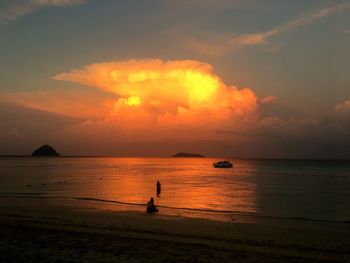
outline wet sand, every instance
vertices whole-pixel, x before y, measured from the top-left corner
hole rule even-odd
[[[254,223],[222,222],[193,218],[188,218],[158,214],[150,215],[135,211],[97,209],[92,202],[57,202],[38,198],[4,197],[0,197],[0,262],[350,262],[350,223],[340,223],[287,221],[267,221]]]

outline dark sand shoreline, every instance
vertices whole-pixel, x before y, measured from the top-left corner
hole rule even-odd
[[[50,200],[38,200],[34,198],[6,197],[0,197],[0,262],[350,262],[350,232],[348,224],[334,224],[311,222],[293,225],[270,222],[252,224],[232,222],[219,222],[201,219],[160,215],[150,215],[134,211],[114,211],[97,209],[92,205],[78,208],[70,203],[54,203]]]
[[[244,212],[242,211],[196,208],[178,207],[162,205],[156,205],[161,211],[161,215],[168,215],[186,217],[201,218],[211,220],[227,222],[235,221],[243,223],[254,223],[269,222],[273,221],[278,224],[281,223],[285,224],[288,222],[292,222],[292,224],[298,224],[298,222],[322,223],[339,224],[349,224],[350,220],[333,220],[302,217],[290,217],[270,215],[266,215],[254,212]],[[146,207],[146,203],[133,203],[115,200],[86,197],[77,197],[48,195],[43,193],[35,192],[4,192],[0,194],[0,198],[17,198],[49,199],[54,202],[54,201],[58,202],[62,201],[67,203],[72,202],[71,204],[78,201],[86,201],[86,204],[97,209],[111,210],[116,211],[134,211],[143,212]]]

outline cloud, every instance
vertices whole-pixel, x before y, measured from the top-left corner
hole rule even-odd
[[[269,96],[265,97],[259,99],[259,104],[264,105],[266,105],[275,104],[277,100],[277,97],[275,96]]]
[[[255,46],[260,46],[266,44],[270,38],[293,31],[301,27],[314,23],[323,18],[335,15],[346,11],[350,9],[350,2],[345,2],[340,4],[307,13],[292,20],[277,26],[268,31],[242,35],[238,36],[229,36],[221,37],[218,43],[200,41],[196,39],[191,39],[187,42],[192,48],[200,52],[210,55],[221,56],[235,51],[241,48]]]
[[[327,127],[327,132],[331,133],[335,133],[337,137],[338,136],[342,135],[348,137],[350,134],[349,135],[350,127],[350,100],[346,100],[348,101],[341,102],[336,105],[329,113],[330,114],[326,115],[324,119],[322,119],[321,124],[322,126]]]
[[[18,19],[18,18],[36,11],[41,8],[51,6],[57,7],[77,5],[83,3],[87,0],[3,0],[0,4],[0,23],[5,22],[12,21]]]
[[[274,135],[279,134],[279,136],[285,136],[287,135],[295,138],[299,136],[302,138],[307,137],[314,139],[320,137],[324,138],[324,142],[335,141],[338,136],[349,136],[350,126],[350,99],[337,104],[322,117],[312,119],[301,116],[285,118],[275,116],[263,117],[256,122],[256,130],[265,135]]]
[[[61,81],[68,81],[78,84],[75,89],[50,90],[27,93],[1,93],[1,99],[6,103],[0,105],[0,116],[2,120],[0,127],[0,149],[11,149],[11,144],[15,144],[18,149],[25,147],[21,143],[28,145],[27,150],[39,143],[48,143],[59,146],[62,152],[68,154],[157,155],[168,155],[178,151],[193,151],[209,155],[258,157],[301,158],[344,158],[350,154],[349,132],[350,128],[350,100],[339,102],[322,117],[312,119],[303,115],[291,113],[279,105],[275,96],[258,98],[252,89],[248,88],[241,89],[224,83],[209,64],[191,60],[177,60],[165,61],[157,59],[131,60],[90,64],[83,68],[72,70],[58,74],[52,78]]]
[[[59,145],[72,144],[72,140],[81,150],[81,146],[88,152],[95,151],[99,154],[136,155],[169,155],[178,151],[200,152],[208,156],[226,156],[270,158],[324,158],[328,159],[347,158],[350,154],[350,143],[349,139],[350,121],[349,102],[341,102],[322,117],[317,119],[310,119],[303,116],[297,118],[293,117],[285,119],[277,116],[264,117],[260,116],[248,122],[232,120],[225,120],[235,125],[221,125],[215,129],[190,129],[183,131],[173,128],[168,130],[152,129],[148,132],[135,129],[127,129],[117,122],[101,121],[88,121],[67,127],[53,139]],[[211,126],[210,120],[206,125]]]
[[[13,92],[1,93],[1,99],[0,101],[32,109],[58,113],[68,117],[84,119],[100,119],[105,117],[113,105],[114,101],[112,96],[90,89],[84,89],[83,91],[79,89],[48,89],[44,90],[40,90],[28,92]]]
[[[259,119],[249,127],[246,131],[242,131],[242,134],[248,134],[250,141],[254,143],[260,150],[259,156],[265,151],[270,157],[283,158],[305,158],[348,159],[350,155],[350,143],[349,139],[350,133],[350,99],[337,104],[326,114],[318,118],[311,119],[304,116],[285,118],[275,116],[263,117]]]
[[[348,100],[337,104],[332,111],[332,113],[337,115],[340,114],[350,114],[350,100]]]
[[[183,60],[165,61],[156,59],[132,60],[92,64],[81,69],[73,70],[55,75],[54,80],[67,81],[79,84],[76,91],[66,90],[51,90],[14,93],[2,93],[1,98],[7,103],[11,103],[17,107],[25,107],[55,114],[61,116],[80,118],[81,119],[53,133],[48,129],[42,137],[49,138],[51,144],[64,146],[63,149],[71,149],[71,153],[81,154],[80,150],[89,148],[89,152],[104,153],[115,154],[117,150],[126,152],[116,147],[122,145],[132,147],[130,151],[142,148],[144,153],[152,148],[151,152],[162,152],[161,148],[171,144],[173,148],[183,144],[194,145],[204,141],[224,141],[233,136],[218,134],[217,130],[222,129],[239,130],[253,122],[257,117],[258,100],[254,92],[248,88],[240,89],[232,85],[227,85],[213,71],[212,67],[208,64],[190,60]],[[27,139],[31,136],[38,126],[34,120],[32,129],[30,118],[26,118]],[[77,145],[77,149],[72,149],[71,145]],[[24,128],[19,130],[25,134]],[[158,149],[150,145],[157,145]]]
[[[69,127],[77,123],[81,123],[81,120],[64,116],[58,114],[26,107],[5,102],[1,98],[0,103],[0,117],[1,121],[0,126],[0,154],[23,154],[25,153],[30,154],[34,148],[49,141],[54,137],[56,133],[60,133],[65,128]]]
[[[164,133],[169,132],[173,135],[177,131],[189,131],[200,130],[201,134],[212,131],[219,127],[226,126],[233,127],[237,124],[256,118],[257,98],[254,92],[250,88],[240,89],[234,86],[227,85],[214,73],[210,65],[193,60],[173,61],[164,61],[155,59],[147,60],[133,60],[104,63],[100,63],[89,65],[82,69],[56,75],[53,79],[68,81],[96,88],[115,96],[115,102],[109,113],[104,120],[110,123],[116,123],[125,130],[141,130],[145,132],[160,132]]]
[[[162,0],[172,5],[177,5],[189,7],[202,8],[219,8],[217,9],[226,8],[239,8],[243,6],[252,6],[254,5],[256,1],[254,0],[179,0],[175,1],[171,0]]]

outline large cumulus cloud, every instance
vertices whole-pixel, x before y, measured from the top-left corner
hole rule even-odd
[[[190,131],[199,129],[203,131],[212,131],[224,127],[229,127],[233,129],[242,122],[249,121],[256,118],[258,101],[255,94],[250,88],[240,89],[234,86],[226,85],[214,72],[210,65],[191,60],[177,61],[164,61],[156,59],[147,60],[132,60],[117,62],[91,64],[84,68],[59,74],[53,78],[57,80],[68,81],[95,88],[114,95],[115,102],[109,113],[103,121],[119,125],[120,129],[149,131],[154,132],[178,129]]]
[[[176,151],[192,151],[201,152],[207,155],[222,155],[229,156],[279,158],[348,158],[350,154],[350,100],[341,101],[321,117],[313,118],[287,112],[274,96],[258,98],[252,89],[228,85],[217,75],[209,64],[191,60],[177,61],[165,61],[157,59],[131,60],[92,64],[80,69],[75,69],[55,75],[54,80],[74,82],[77,88],[44,90],[28,92],[2,93],[0,100],[0,109],[12,109],[3,112],[0,127],[0,149],[9,149],[8,145],[18,145],[19,141],[29,149],[34,146],[29,143],[47,143],[58,145],[61,152],[68,154],[155,155],[168,155]]]

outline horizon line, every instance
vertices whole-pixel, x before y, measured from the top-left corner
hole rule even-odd
[[[191,157],[185,157],[163,156],[130,156],[124,155],[126,156],[108,155],[71,155],[49,156],[37,156],[18,154],[0,154],[0,158],[165,158],[186,159],[190,159],[192,158],[201,159],[205,158],[210,159],[227,159],[250,160],[276,160],[299,161],[350,161],[350,159],[340,158],[294,158],[272,157],[223,157],[213,156]]]

